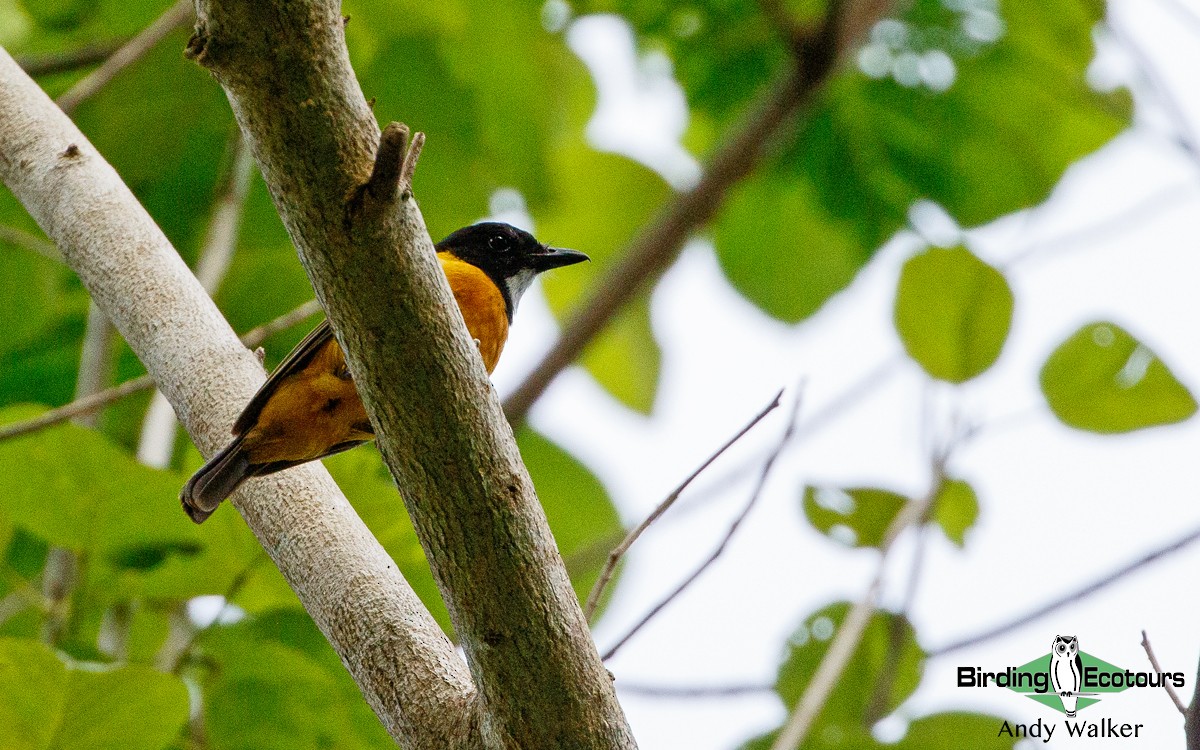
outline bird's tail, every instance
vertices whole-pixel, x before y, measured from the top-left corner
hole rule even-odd
[[[187,481],[180,493],[180,499],[184,509],[192,520],[198,524],[206,520],[227,497],[245,480],[254,475],[249,456],[243,449],[243,436],[238,436],[216,454]]]

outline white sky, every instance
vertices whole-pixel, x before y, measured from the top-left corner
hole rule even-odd
[[[1200,169],[1164,136],[1175,126],[1152,94],[1139,95],[1137,126],[1070,171],[1050,203],[1030,216],[1003,220],[978,235],[977,251],[997,265],[1044,240],[1052,244],[1007,269],[1017,299],[1012,334],[995,368],[961,389],[935,388],[931,402],[940,425],[955,408],[984,423],[1002,422],[954,456],[950,470],[973,483],[983,512],[964,552],[931,535],[912,618],[927,650],[996,625],[1092,580],[1200,524],[1200,419],[1126,436],[1098,437],[1061,427],[1043,405],[1036,376],[1048,352],[1084,322],[1111,318],[1150,346],[1194,393],[1200,392],[1200,341],[1188,321],[1199,321]],[[562,375],[532,413],[533,424],[582,458],[607,485],[627,523],[636,523],[682,478],[765,404],[776,390],[806,376],[805,413],[818,409],[851,383],[900,350],[890,319],[897,273],[913,244],[895,241],[875,258],[850,289],[795,329],[765,317],[725,284],[710,248],[698,241],[663,281],[653,299],[653,325],[664,350],[663,379],[655,412],[649,419],[623,409],[577,369]],[[618,681],[690,686],[772,681],[787,637],[805,616],[834,599],[859,599],[875,569],[875,552],[842,550],[806,525],[799,493],[805,482],[881,486],[916,495],[929,483],[921,417],[925,380],[905,361],[886,382],[824,429],[785,452],[760,502],[721,560],[608,664]],[[954,688],[959,663],[1002,669],[1046,653],[1056,633],[1078,635],[1083,650],[1124,668],[1150,671],[1138,641],[1146,628],[1165,670],[1185,672],[1190,696],[1200,649],[1200,609],[1191,596],[1200,560],[1200,544],[1148,567],[1105,591],[998,640],[928,663],[921,689],[899,712],[906,718],[952,709],[986,710],[1022,722],[1058,717],[1006,691]],[[636,63],[627,30],[614,19],[592,19],[574,27],[571,42],[598,77],[601,108],[590,131],[597,143],[630,151],[684,183],[695,170],[677,142],[684,123],[678,91],[661,78],[662,60]],[[702,482],[634,547],[608,613],[595,631],[603,650],[711,552],[745,501],[756,469],[737,484],[705,497]],[[624,695],[622,700],[643,750],[724,750],[782,722],[785,711],[773,694],[739,698],[670,700]],[[1120,0],[1109,7],[1158,64],[1199,135],[1200,0]],[[1125,749],[1182,746],[1181,718],[1161,690],[1131,690],[1105,700],[1079,717],[1145,724],[1141,739],[1119,741]],[[530,293],[495,379],[502,393],[511,389],[552,337],[553,324],[539,293]],[[781,409],[709,471],[710,483],[766,452],[784,428]],[[1149,213],[1067,245],[1052,240],[1104,222],[1173,186],[1181,186]],[[884,602],[897,607],[904,594],[913,547],[911,536],[899,543],[888,568]],[[1128,75],[1131,61],[1117,52],[1100,69]],[[1171,3],[1189,7],[1197,20],[1189,24]],[[1049,748],[1103,741],[1062,741],[1059,731]]]

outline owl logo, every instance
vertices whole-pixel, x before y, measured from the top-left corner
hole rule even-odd
[[[1056,635],[1051,650],[1049,666],[1049,673],[1055,691],[1061,699],[1067,717],[1075,717],[1080,689],[1082,685],[1083,672],[1077,636]]]

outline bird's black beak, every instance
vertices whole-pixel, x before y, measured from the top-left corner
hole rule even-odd
[[[541,251],[529,256],[529,264],[537,273],[590,260],[589,256],[581,252],[569,249],[552,247],[543,245]]]

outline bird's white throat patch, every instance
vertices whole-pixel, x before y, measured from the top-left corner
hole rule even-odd
[[[518,272],[506,278],[505,281],[514,312],[522,295],[529,287],[536,276],[537,272],[531,269],[523,269]]]

